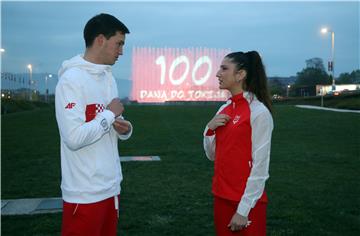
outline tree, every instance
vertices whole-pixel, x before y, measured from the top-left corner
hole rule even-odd
[[[336,82],[338,83],[336,84],[356,84],[360,83],[360,70],[355,70],[350,73],[341,73],[338,78]]]
[[[331,84],[332,81],[331,80],[327,73],[324,70],[316,68],[306,68],[299,72],[297,74],[297,78],[295,82],[295,85],[298,86],[313,86],[317,85],[322,84],[322,85]]]
[[[314,68],[319,69],[323,71],[325,71],[325,66],[324,68],[323,60],[320,58],[312,58],[310,59],[309,59],[305,61],[306,63],[306,68]]]
[[[315,86],[320,84],[324,85],[332,83],[331,79],[325,70],[322,59],[318,58],[312,58],[307,60],[306,61],[306,68],[302,70],[303,71],[297,73],[297,78],[295,82],[295,87]]]
[[[285,96],[286,92],[286,88],[282,82],[278,79],[274,78],[276,79],[273,79],[269,80],[269,87],[271,95],[277,94],[278,95]]]

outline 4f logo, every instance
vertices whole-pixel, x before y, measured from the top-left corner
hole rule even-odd
[[[68,103],[65,108],[66,109],[71,109],[75,107],[76,103],[70,102],[72,103]]]

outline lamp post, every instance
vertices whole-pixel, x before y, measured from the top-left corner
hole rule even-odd
[[[48,87],[47,80],[51,78],[52,78],[52,74],[47,74],[45,77],[45,102],[48,102]]]
[[[329,61],[328,66],[328,71],[332,72],[331,73],[332,81],[332,91],[336,90],[334,70],[334,37],[335,39],[334,31],[325,27],[321,29],[321,33],[325,34],[327,33],[331,33],[331,61]]]
[[[321,107],[325,106],[324,105],[323,99],[324,95],[324,87],[322,84],[320,89],[321,103]]]
[[[32,87],[31,89],[32,81],[32,65],[30,64],[28,64],[27,67],[29,70],[29,99],[31,102],[32,98]]]
[[[287,97],[289,97],[289,91],[291,87],[291,85],[289,83],[287,86]]]

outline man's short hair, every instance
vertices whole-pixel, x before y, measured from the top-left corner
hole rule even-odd
[[[84,35],[85,43],[87,48],[91,46],[92,46],[94,40],[98,35],[102,34],[104,35],[106,39],[108,39],[113,36],[119,31],[124,34],[130,33],[129,29],[119,20],[115,17],[109,14],[103,13],[102,13],[95,16],[88,21],[85,26],[83,34]]]

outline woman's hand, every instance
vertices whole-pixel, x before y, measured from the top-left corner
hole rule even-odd
[[[208,128],[214,131],[214,130],[220,126],[222,126],[226,125],[226,123],[230,120],[230,116],[229,116],[225,114],[218,114],[216,115],[215,115],[213,119],[207,124]]]
[[[229,224],[228,223],[228,228],[232,231],[237,231],[241,230],[246,227],[252,222],[248,221],[248,217],[245,217],[237,213],[235,213],[232,218]]]

